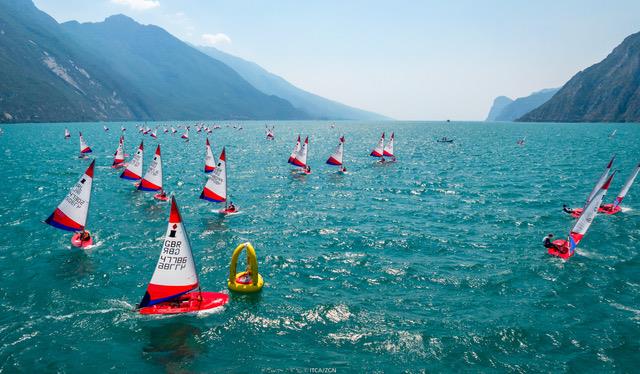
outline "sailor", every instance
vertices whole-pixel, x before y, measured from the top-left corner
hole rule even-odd
[[[567,205],[565,204],[563,204],[563,208],[562,208],[565,213],[572,214],[574,213],[574,210],[571,208],[567,207]]]
[[[552,242],[553,234],[549,233],[543,240],[543,246],[546,248],[551,248],[555,249],[559,252],[564,254],[565,252],[566,254],[566,249],[563,247],[559,247],[555,244]]]

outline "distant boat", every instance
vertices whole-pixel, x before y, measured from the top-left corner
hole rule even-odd
[[[214,170],[210,173],[206,183],[201,193],[200,198],[206,200],[219,203],[224,201],[225,205],[225,208],[218,210],[218,213],[225,215],[234,214],[239,212],[236,206],[228,204],[227,193],[227,183],[226,160],[226,150],[224,147]]]
[[[347,168],[344,168],[343,162],[344,144],[345,140],[344,136],[340,136],[339,143],[333,153],[328,159],[326,163],[330,165],[340,166],[338,173],[345,173]]]
[[[206,147],[205,160],[204,173],[208,173],[212,172],[215,168],[215,161],[208,138],[206,138]]]
[[[127,164],[125,169],[119,178],[137,181],[141,179],[143,166],[143,153],[144,149],[143,142],[141,142],[138,149],[131,160]]]
[[[105,132],[109,131],[109,128],[107,126],[103,126],[103,128]]]
[[[612,133],[609,134],[609,138],[613,138],[616,134],[617,133],[617,129],[614,129]]]
[[[370,154],[370,156],[379,158],[383,157],[384,149],[384,145],[385,133],[383,132],[378,142],[375,147]]]
[[[181,138],[186,140],[187,142],[189,139],[189,128],[188,126],[185,130],[185,131],[181,136]]]
[[[390,157],[394,160],[395,160],[394,149],[394,141],[395,135],[393,131],[391,135],[388,142],[385,145],[383,149],[383,156],[386,157]]]
[[[292,164],[299,167],[303,168],[303,174],[311,174],[311,170],[307,163],[308,149],[308,135],[299,150],[296,154],[293,160]]]
[[[140,314],[169,314],[194,313],[219,307],[227,303],[229,298],[228,294],[201,291],[197,272],[189,239],[180,214],[175,198],[172,197],[170,214],[167,229],[157,264],[144,296],[137,307]]]
[[[84,232],[88,215],[94,172],[95,160],[93,160],[80,179],[72,188],[55,210],[45,221],[45,223],[62,230],[77,232],[72,236],[71,241],[74,246],[84,248],[90,246],[93,242],[93,238],[83,239],[80,232]]]
[[[124,154],[124,138],[122,135],[119,140],[119,143],[113,159],[112,168],[119,168],[124,166],[125,157]]]
[[[601,185],[596,193],[589,203],[585,207],[570,232],[567,240],[556,240],[552,243],[563,250],[562,252],[555,248],[548,248],[548,254],[566,259],[570,257],[575,253],[575,249],[582,239],[588,230],[594,219],[610,185],[611,181],[615,174],[615,172],[609,176],[605,183]]]
[[[122,133],[123,132],[127,131],[126,130],[126,129],[123,125],[121,128]]]
[[[92,152],[91,148],[88,146],[83,137],[81,131],[79,134],[80,149],[80,153],[79,158],[85,158],[87,154]]]
[[[269,140],[274,140],[275,138],[275,133],[274,128],[270,128],[265,125],[266,129],[266,139]]]
[[[167,202],[168,198],[163,189],[163,179],[161,155],[160,145],[158,145],[155,152],[153,159],[144,176],[141,180],[137,188],[138,190],[160,192],[154,196],[155,199]]]
[[[175,134],[176,133],[177,133],[176,127],[175,129],[172,125],[171,130],[171,132]]]
[[[155,129],[151,132],[150,136],[155,139],[157,139],[157,130]]]
[[[65,128],[64,138],[67,139],[71,137],[71,135],[68,129]]]
[[[437,142],[442,143],[451,143],[455,140],[452,139],[448,139],[447,137],[442,137],[442,138],[437,140]]]
[[[625,197],[640,171],[640,164],[638,164],[626,181],[615,199],[613,203],[601,205],[598,209],[598,212],[610,215],[616,214],[621,211],[621,203]],[[572,215],[578,216],[582,213],[583,209],[574,209]]]
[[[522,138],[517,140],[516,144],[521,145],[525,145],[525,143],[526,137],[524,137]]]
[[[297,141],[291,154],[288,160],[288,163],[293,164],[295,157],[300,150],[301,144],[301,142],[300,135],[298,135]]]

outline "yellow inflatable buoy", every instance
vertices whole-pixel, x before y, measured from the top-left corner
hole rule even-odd
[[[253,247],[249,242],[240,244],[234,251],[231,259],[230,272],[228,282],[228,288],[232,291],[244,293],[251,293],[258,292],[263,288],[264,281],[258,270],[257,256]],[[239,255],[246,248],[247,256],[247,270],[243,272],[237,273],[237,263]]]

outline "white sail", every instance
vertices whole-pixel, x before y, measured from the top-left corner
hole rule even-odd
[[[390,138],[386,145],[384,146],[383,151],[383,156],[394,157],[394,133],[392,133]]]
[[[640,171],[640,164],[638,164],[632,173],[626,181],[614,202],[614,207],[617,207],[622,201],[628,192],[635,179],[639,173]]]
[[[343,135],[342,137],[340,137],[339,143],[333,153],[326,162],[327,164],[334,165],[341,165],[343,164],[343,160],[344,142],[345,140]]]
[[[121,135],[119,142],[118,147],[114,155],[113,164],[111,165],[118,165],[124,162],[125,158],[124,157],[124,148],[123,150],[124,144],[124,139]]]
[[[605,181],[605,182],[596,193],[593,198],[584,208],[581,214],[572,228],[569,236],[570,250],[572,252],[586,233],[592,223],[605,196],[615,172]]]
[[[300,148],[299,152],[296,155],[293,161],[293,164],[300,167],[305,167],[307,166],[308,146],[308,137],[306,137],[304,142]]]
[[[300,150],[301,144],[300,135],[298,135],[298,138],[293,150],[289,158],[288,163],[292,163],[293,165],[293,161],[294,161],[297,154]]]
[[[92,183],[94,172],[95,159],[79,180],[73,187],[62,202],[58,206],[51,215],[45,222],[57,228],[69,231],[77,231],[84,230],[86,223],[91,195]]]
[[[151,163],[148,168],[146,173],[140,183],[138,189],[145,191],[157,191],[162,190],[162,167],[160,145],[158,145],[155,154]]]
[[[615,158],[615,155],[610,161],[598,180],[594,187],[590,193],[586,202],[585,205],[589,203],[600,189],[607,179],[608,176]]]
[[[205,172],[207,173],[212,172],[215,168],[215,161],[208,138],[206,140],[206,145],[205,166]]]
[[[80,149],[80,153],[88,153],[92,152],[91,148],[88,146],[83,137],[81,131],[79,134]]]
[[[223,148],[219,161],[212,173],[210,173],[200,197],[202,199],[215,202],[225,202],[227,198],[227,184],[226,161],[226,150]]]
[[[143,161],[143,151],[144,149],[143,142],[141,142],[138,149],[131,160],[127,165],[125,170],[123,172],[120,177],[125,179],[134,180],[138,180],[142,177]]]
[[[370,155],[374,157],[381,157],[383,156],[384,148],[384,139],[385,135],[386,134],[382,133],[381,137],[373,150]]]
[[[147,291],[139,307],[145,307],[163,302],[179,296],[199,287],[199,281],[188,236],[184,226],[174,197],[172,199],[170,217],[161,252],[153,274],[148,286]]]

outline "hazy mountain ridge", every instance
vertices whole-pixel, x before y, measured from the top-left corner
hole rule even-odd
[[[497,97],[495,102],[486,121],[514,121],[548,101],[560,88],[550,88],[537,91],[527,96],[518,98],[514,100],[503,96]],[[506,104],[500,107],[496,107],[496,101],[500,98],[505,98],[511,101],[510,102],[502,101]]]
[[[608,55],[605,59],[574,75],[549,101],[520,118],[519,121],[546,122],[640,122],[640,32],[629,36]]]
[[[286,99],[295,107],[308,113],[311,117],[319,119],[354,119],[371,120],[390,119],[385,116],[351,107],[325,98],[303,90],[291,84],[281,77],[271,73],[255,63],[226,53],[212,47],[208,47],[198,46],[197,48],[206,54],[228,65],[241,75],[246,80],[259,90],[267,94],[271,94]]]

